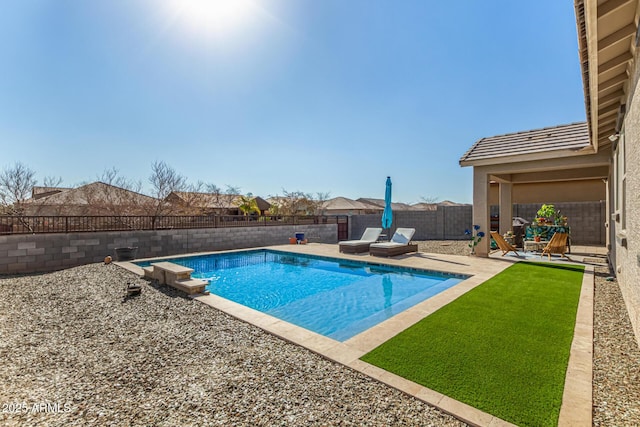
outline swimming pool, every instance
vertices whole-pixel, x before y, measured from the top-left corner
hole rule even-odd
[[[343,341],[457,284],[468,276],[402,268],[370,263],[266,250],[247,251],[170,259],[166,260],[195,270],[191,277],[207,280],[207,288],[211,293],[337,340]],[[151,261],[136,263],[141,266],[149,265]]]

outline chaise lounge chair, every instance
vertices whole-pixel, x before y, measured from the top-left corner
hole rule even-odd
[[[498,246],[499,248],[502,252],[502,256],[504,256],[508,253],[512,251],[518,256],[517,249],[512,245],[505,240],[502,235],[501,236],[498,232],[492,231],[491,232],[491,236]]]
[[[418,244],[411,244],[411,240],[415,232],[415,228],[398,228],[389,242],[376,243],[370,244],[369,251],[370,255],[377,256],[389,257],[411,252],[417,252],[418,248]]]
[[[368,252],[371,244],[377,241],[379,237],[382,232],[382,228],[366,228],[360,240],[352,240],[339,242],[339,251],[345,253],[355,253]]]
[[[568,233],[562,233],[556,232],[551,238],[551,239],[542,251],[541,253],[541,257],[546,253],[550,261],[552,253],[561,254],[561,256],[568,259],[568,258],[565,254],[567,251],[567,247]]]

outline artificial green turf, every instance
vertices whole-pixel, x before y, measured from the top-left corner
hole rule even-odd
[[[584,268],[576,266],[521,262],[512,266],[460,297],[362,357],[364,361],[375,365],[515,424],[535,426],[553,426],[557,425]]]

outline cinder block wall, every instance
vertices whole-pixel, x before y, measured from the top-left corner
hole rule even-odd
[[[138,247],[137,257],[144,258],[199,252],[257,247],[287,243],[289,237],[294,237],[294,232],[303,232],[310,242],[337,243],[337,224],[320,224],[319,225],[287,226],[249,227],[203,229],[84,233],[16,235],[0,236],[0,274],[26,273],[48,271],[101,261],[108,255],[114,256],[115,247]]]
[[[606,204],[604,200],[600,202],[576,202],[568,203],[560,202],[552,203],[556,209],[564,215],[568,217],[568,224],[571,229],[571,239],[574,244],[589,245],[604,245],[606,242],[606,230],[605,226],[606,218]],[[531,222],[542,204],[515,204],[513,211],[513,216],[521,217]],[[497,206],[491,206],[491,214],[496,216],[499,212]]]
[[[399,227],[407,227],[416,228],[414,240],[465,240],[469,238],[463,232],[472,227],[472,205],[464,206],[438,206],[438,210],[430,211],[397,211],[393,213],[392,233]],[[598,202],[553,203],[568,218],[573,244],[594,245],[604,245],[606,241],[605,235],[606,205],[604,201]],[[381,221],[381,214],[373,215],[356,215],[350,216],[350,239],[359,239],[367,227],[380,227]],[[512,216],[519,216],[531,221],[535,216],[541,204],[515,204]],[[491,206],[491,215],[499,214],[497,206]]]
[[[407,227],[417,229],[413,240],[459,240],[466,239],[464,231],[471,226],[472,206],[443,206],[434,211],[394,211],[393,216],[393,221],[390,233],[393,234],[397,228]],[[350,239],[360,238],[366,227],[381,227],[381,214],[372,214],[370,215],[355,215],[350,217]]]

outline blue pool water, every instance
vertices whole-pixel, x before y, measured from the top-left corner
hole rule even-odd
[[[466,276],[404,269],[361,262],[298,255],[268,250],[249,251],[172,259],[168,261],[195,269],[192,277],[207,280],[209,284],[207,289],[212,293],[337,340],[343,341],[464,280]],[[137,264],[141,266],[149,265],[151,261]]]

